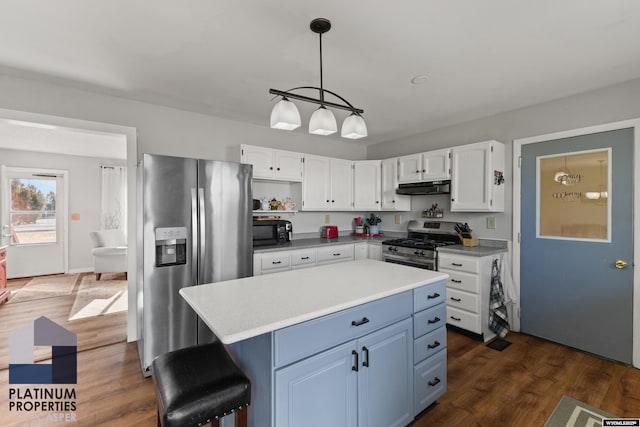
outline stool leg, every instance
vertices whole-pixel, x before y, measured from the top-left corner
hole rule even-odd
[[[158,409],[157,412],[157,427],[162,427],[161,419],[160,417],[160,413]]]
[[[240,410],[235,412],[235,427],[247,427],[247,408],[246,406]]]

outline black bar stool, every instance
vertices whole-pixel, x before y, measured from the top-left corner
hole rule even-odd
[[[251,385],[249,380],[230,357],[222,343],[217,342],[209,344],[198,345],[170,352],[157,357],[152,363],[153,377],[158,403],[158,426],[167,427],[180,427],[201,426],[210,422],[213,427],[219,427],[219,419],[235,411],[235,427],[247,427],[247,407],[250,403]]]

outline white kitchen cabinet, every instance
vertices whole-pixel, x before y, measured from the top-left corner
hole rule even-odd
[[[382,250],[381,243],[363,242],[355,243],[354,248],[354,256],[355,260],[367,259],[371,259],[381,261],[382,259]]]
[[[302,249],[298,250],[290,251],[291,268],[292,270],[297,269],[308,268],[317,266],[317,257],[315,248],[309,248],[307,249]]]
[[[307,155],[304,160],[303,183],[303,189],[302,193],[303,201],[303,210],[352,210],[353,200],[353,190],[352,181],[353,173],[351,161],[318,156]]]
[[[353,171],[354,175],[353,180],[353,206],[354,210],[363,210],[372,211],[381,210],[381,161],[376,160],[370,161],[357,161],[353,162]]]
[[[505,145],[497,141],[486,141],[452,148],[451,207],[451,211],[482,212],[504,212],[504,198],[505,186],[503,180],[503,176],[505,168]]]
[[[354,259],[354,244],[353,243],[349,244],[333,245],[325,247],[317,247],[317,259],[318,265],[322,265],[340,262],[353,261]]]
[[[489,306],[492,266],[493,260],[499,257],[499,255],[486,256],[482,257],[469,256],[439,252],[438,259],[439,264],[438,271],[449,274],[446,291],[447,299],[447,323],[479,335],[486,342],[496,335],[488,327]]]
[[[451,179],[451,169],[450,165],[451,149],[442,149],[400,157],[398,159],[398,183],[405,183],[425,181],[446,180]]]
[[[411,198],[407,195],[396,194],[396,190],[398,187],[398,158],[393,158],[391,159],[385,159],[381,161],[381,206],[383,210],[411,211]]]
[[[253,179],[262,179],[301,182],[303,175],[303,154],[301,153],[273,149],[262,147],[246,145],[241,145],[241,162],[253,165]]]

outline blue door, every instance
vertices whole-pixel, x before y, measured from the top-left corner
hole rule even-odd
[[[629,128],[523,145],[521,167],[521,274],[521,328],[523,332],[628,364],[632,362],[633,234],[633,128]]]

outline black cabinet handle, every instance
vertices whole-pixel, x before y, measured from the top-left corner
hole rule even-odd
[[[331,200],[326,200],[327,203],[331,202],[329,201]]]
[[[432,387],[435,386],[441,382],[441,380],[437,377],[435,377],[433,381],[429,381],[428,384],[428,385]]]
[[[456,321],[461,321],[461,318],[453,317],[455,316],[450,316],[450,318]]]
[[[428,324],[433,324],[437,323],[441,320],[440,318],[436,316],[434,319],[430,320],[428,320]]]
[[[273,169],[272,165],[271,167],[269,167],[270,170],[274,170]]]
[[[453,266],[462,267],[463,264],[459,263],[452,263]]]
[[[418,170],[416,170],[416,173],[418,174],[421,172]]]
[[[458,283],[462,283],[462,280],[451,279],[451,282]]]
[[[434,299],[440,297],[440,293],[439,295],[437,292],[433,294],[427,296],[428,299]]]
[[[426,169],[423,169],[422,172],[425,173],[426,171]]]
[[[280,264],[283,262],[281,261],[272,261],[272,264],[277,265],[275,264]]]
[[[331,200],[332,203],[335,203],[335,200]]]
[[[462,301],[461,300],[460,298],[450,297],[451,300],[458,302]]]
[[[434,343],[433,344],[429,344],[427,345],[428,349],[432,349],[436,348],[441,345],[438,341],[434,341]]]
[[[339,256],[342,254],[338,253],[333,253],[333,256]]]
[[[364,367],[369,367],[369,351],[367,347],[363,346],[362,349],[362,350],[364,353],[364,359],[362,365]]]
[[[306,257],[302,257],[299,259],[303,260],[307,260],[311,257],[307,256]]]
[[[277,167],[277,171],[280,171],[280,169],[281,168]]]
[[[358,352],[354,350],[352,350],[352,355],[355,356],[355,363],[356,364],[352,365],[352,370],[358,372],[358,363],[359,365],[358,358]]]
[[[369,319],[365,317],[364,317],[359,321],[352,321],[351,324],[353,326],[360,326],[369,322]]]

